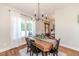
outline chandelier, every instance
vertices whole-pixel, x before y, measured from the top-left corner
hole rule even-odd
[[[42,20],[42,21],[47,19],[47,13],[46,15],[42,13],[40,13],[40,3],[36,4],[38,5],[38,12],[34,14],[34,17],[36,21]]]

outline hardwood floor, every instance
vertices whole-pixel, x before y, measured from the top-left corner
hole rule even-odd
[[[63,52],[69,56],[79,56],[79,51],[78,51],[71,49],[61,46],[60,46],[59,50]]]
[[[13,48],[8,50],[0,53],[0,56],[19,56],[20,54],[19,55],[19,50],[20,50],[26,47],[26,44],[23,45],[15,48]]]
[[[26,44],[23,45],[15,48],[13,48],[11,49],[0,53],[0,56],[20,56],[19,51],[20,50],[26,47]],[[68,55],[66,56],[79,56],[79,51],[76,51],[62,46],[60,46],[59,49],[60,51],[65,53],[66,54]]]

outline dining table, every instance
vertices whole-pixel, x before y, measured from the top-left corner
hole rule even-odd
[[[49,52],[52,48],[53,50],[53,48],[55,44],[55,40],[49,39],[41,39],[37,38],[39,39],[36,38],[35,41],[35,46],[41,50],[42,51],[42,55],[48,55],[46,54],[51,52]]]
[[[53,49],[54,45],[55,47],[56,41],[57,40],[52,39],[50,39],[46,38],[48,39],[44,38],[45,39],[39,38],[34,38],[30,37],[31,40],[34,40],[35,44],[33,45],[35,46],[41,50],[42,52],[43,57],[45,55],[46,57],[47,53],[49,53],[50,50]]]

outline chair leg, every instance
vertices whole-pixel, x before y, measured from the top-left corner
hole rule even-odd
[[[33,57],[33,53],[32,51],[32,55]]]
[[[53,55],[54,57],[55,55],[58,56],[58,52],[54,52]]]
[[[33,53],[30,49],[30,56],[33,56]]]
[[[50,56],[50,52],[48,52],[49,54]]]
[[[38,53],[36,53],[36,56],[38,56]]]
[[[58,53],[56,53],[56,56],[58,56]]]
[[[31,55],[31,50],[30,52],[30,57]]]
[[[27,54],[28,52],[28,47],[27,49]]]
[[[45,56],[47,56],[47,52],[45,52]]]
[[[53,56],[55,56],[55,53],[53,53]]]
[[[31,55],[31,50],[30,52],[30,57]]]

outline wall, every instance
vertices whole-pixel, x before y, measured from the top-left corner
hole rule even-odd
[[[13,41],[11,38],[10,31],[10,24],[11,26],[10,22],[10,18],[9,9],[13,9],[7,6],[3,5],[0,4],[0,52],[7,50],[11,48],[13,48],[22,44],[24,44],[25,40],[22,39],[18,40],[18,45],[17,42]],[[20,11],[19,10],[19,12],[20,12]]]
[[[10,29],[9,30],[10,25],[9,16],[8,7],[4,7],[0,5],[0,50],[4,50],[6,47],[6,49],[9,48],[10,44],[10,31],[9,33]]]
[[[68,6],[70,7],[63,8],[55,11],[55,24],[56,28],[55,26],[56,31],[55,29],[56,35],[57,37],[61,38],[61,45],[62,45],[69,48],[76,50],[78,50],[79,52],[79,23],[77,21],[77,16],[79,13],[79,7],[77,6]]]
[[[41,21],[37,21],[36,26],[36,34],[39,34],[44,33],[44,22],[40,20]]]
[[[40,20],[41,21],[37,21],[36,26],[36,33],[38,34],[45,33],[45,28],[44,21]],[[53,28],[54,20],[53,16],[51,16],[47,19],[50,23],[50,29],[52,29]]]

